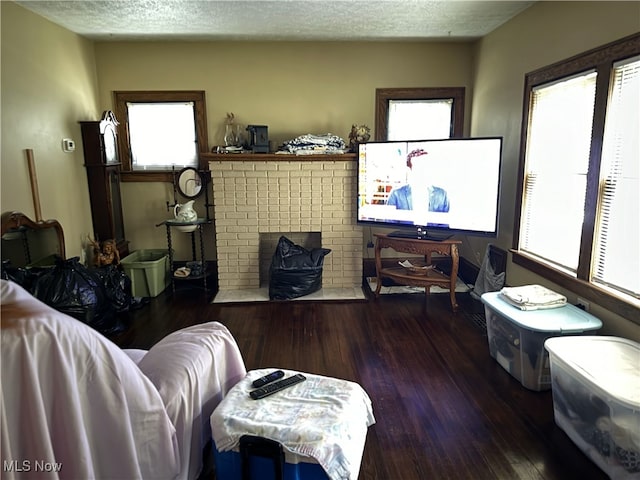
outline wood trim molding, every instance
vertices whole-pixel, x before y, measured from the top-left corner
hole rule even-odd
[[[390,100],[420,100],[450,98],[454,98],[454,109],[453,113],[451,137],[463,137],[464,131],[465,87],[423,87],[419,88],[382,88],[376,89],[375,112],[375,141],[383,141],[387,140],[388,132],[388,108]]]
[[[514,249],[511,250],[513,263],[529,270],[538,275],[551,281],[564,288],[633,322],[640,325],[640,307],[626,301],[584,280],[579,279],[559,271],[544,264],[538,261],[532,256]]]

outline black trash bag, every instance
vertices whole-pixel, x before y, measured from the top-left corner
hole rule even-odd
[[[125,312],[129,310],[134,303],[131,281],[129,277],[115,265],[105,265],[94,270],[101,279],[106,291],[107,297],[117,312]]]
[[[315,248],[310,251],[292,242],[284,236],[281,236],[271,262],[270,271],[269,296],[271,300],[286,300],[304,296],[319,290],[322,284],[322,273],[324,257],[332,251],[330,249],[322,248]]]
[[[116,316],[116,310],[109,298],[101,278],[94,270],[90,270],[79,262],[79,257],[74,257],[67,260],[57,257],[55,267],[51,268],[36,280],[32,294],[37,298],[51,307],[80,321],[103,333],[112,333],[122,329],[121,325]]]
[[[11,281],[18,284],[31,293],[37,280],[41,275],[49,270],[47,267],[14,267],[9,260],[4,260],[1,265],[0,278]]]

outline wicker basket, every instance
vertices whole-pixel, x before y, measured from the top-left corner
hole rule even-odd
[[[427,275],[429,271],[435,267],[432,265],[425,265],[421,266],[412,264],[408,259],[402,262],[398,262],[409,274],[418,275]]]

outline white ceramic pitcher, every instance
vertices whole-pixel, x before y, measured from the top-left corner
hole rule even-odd
[[[190,200],[184,204],[176,204],[174,207],[174,215],[176,220],[183,222],[191,222],[196,221],[198,217],[196,212],[193,207],[194,201]]]

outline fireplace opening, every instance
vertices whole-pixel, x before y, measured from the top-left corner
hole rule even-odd
[[[277,247],[278,242],[281,236],[284,236],[294,243],[308,250],[315,248],[322,248],[322,237],[321,232],[270,232],[266,233],[259,233],[259,272],[260,288],[269,287],[269,271],[272,259]]]

